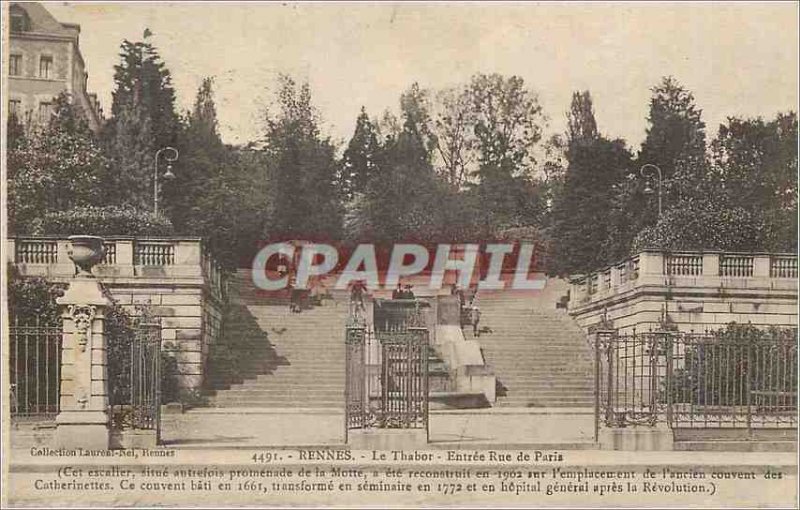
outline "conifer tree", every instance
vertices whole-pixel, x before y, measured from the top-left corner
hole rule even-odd
[[[148,42],[133,42],[126,40],[121,44],[120,61],[114,68],[115,89],[112,94],[111,117],[105,126],[103,136],[104,144],[120,177],[120,190],[123,195],[119,198],[143,208],[149,208],[152,201],[152,175],[155,152],[162,147],[176,145],[180,126],[179,119],[175,111],[175,93],[171,83],[171,76],[155,47]]]

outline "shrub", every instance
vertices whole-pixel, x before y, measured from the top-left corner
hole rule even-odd
[[[759,251],[765,248],[763,219],[742,207],[716,207],[709,204],[688,200],[664,213],[655,226],[645,228],[637,234],[632,244],[632,254],[646,249],[677,251],[684,250]]]
[[[712,341],[687,344],[683,356],[683,365],[675,370],[672,380],[672,401],[678,403],[688,402],[698,405],[744,405],[753,402],[750,391],[797,392],[797,380],[790,366],[796,359],[795,341],[798,329],[790,327],[779,327],[759,328],[752,325],[732,322],[724,328],[714,331]],[[662,402],[666,396],[662,394]]]
[[[150,212],[145,212],[130,206],[117,206],[95,207],[88,206],[74,208],[67,211],[52,212],[45,214],[39,223],[35,225],[33,234],[40,235],[79,235],[83,234],[103,236],[164,236],[173,234],[173,226],[169,219],[163,216],[157,216]]]
[[[31,323],[38,320],[43,324],[56,324],[61,316],[55,299],[64,293],[64,285],[55,284],[38,277],[28,278],[22,278],[9,264],[8,293],[9,314],[12,321],[17,320],[21,323]]]

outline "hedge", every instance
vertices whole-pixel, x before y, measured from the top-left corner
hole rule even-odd
[[[118,236],[165,236],[174,234],[173,225],[168,218],[128,206],[87,207],[74,208],[70,210],[47,213],[34,228],[33,235],[77,235]]]

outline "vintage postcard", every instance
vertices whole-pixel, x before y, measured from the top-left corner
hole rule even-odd
[[[796,508],[798,436],[798,3],[788,2],[2,2],[2,505],[6,507],[523,507]]]

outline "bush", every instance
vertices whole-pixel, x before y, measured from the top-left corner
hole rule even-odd
[[[22,324],[34,322],[38,320],[43,324],[54,324],[58,322],[60,315],[56,302],[56,298],[64,294],[64,285],[51,283],[42,278],[22,278],[9,264],[8,293],[8,308],[11,321],[17,320]]]
[[[117,206],[95,207],[88,206],[74,208],[67,211],[48,212],[35,227],[33,234],[38,235],[79,235],[84,234],[102,236],[165,236],[173,234],[173,226],[169,219],[163,216],[157,216],[150,212],[145,212],[130,206]]]
[[[764,223],[762,218],[740,207],[716,207],[710,204],[687,200],[664,213],[655,226],[645,228],[637,234],[632,244],[631,253],[637,253],[645,249],[672,251],[696,251],[709,250],[732,251],[760,251],[765,249]]]
[[[793,376],[792,363],[796,363],[796,352],[795,341],[798,329],[790,327],[779,327],[759,328],[749,324],[729,323],[726,327],[713,332],[713,341],[687,344],[683,356],[683,365],[676,369],[672,378],[672,402],[700,405],[714,405],[731,406],[752,403],[751,391],[784,392],[797,393],[797,378]],[[667,397],[662,394],[662,401]]]

